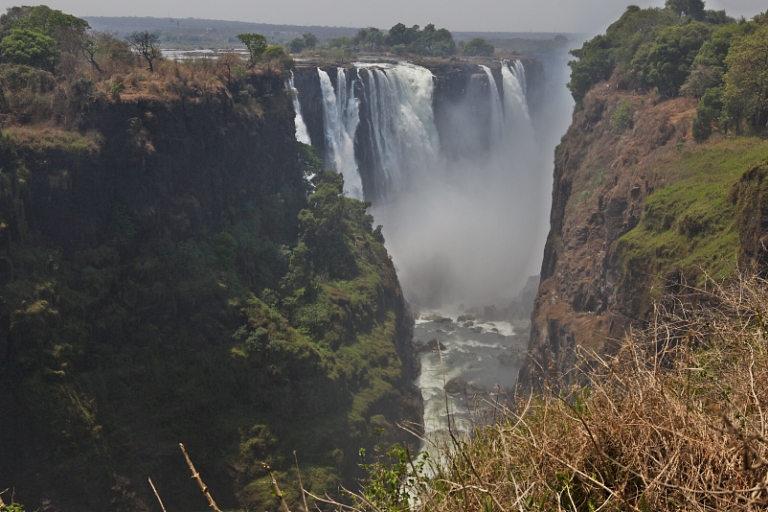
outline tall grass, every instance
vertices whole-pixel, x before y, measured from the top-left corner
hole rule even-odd
[[[353,495],[351,505],[334,504],[339,509],[378,511],[411,510],[447,511],[612,510],[637,511],[676,510],[701,511],[724,510],[763,510],[768,504],[768,341],[768,281],[743,275],[732,285],[710,285],[709,289],[693,290],[696,301],[657,306],[655,320],[647,330],[630,332],[614,357],[582,351],[581,385],[563,389],[553,380],[540,395],[519,399],[508,408],[497,406],[503,417],[463,438],[453,436],[443,448],[443,462],[429,461],[430,471],[418,466],[406,450],[391,451],[389,463],[368,465],[369,477],[362,491]]]

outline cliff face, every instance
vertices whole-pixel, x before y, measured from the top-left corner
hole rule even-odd
[[[521,371],[519,381],[523,388],[538,384],[545,375],[563,375],[576,365],[576,352],[579,347],[605,352],[615,346],[632,322],[643,322],[647,304],[638,305],[634,295],[648,295],[643,289],[634,289],[621,281],[621,273],[619,239],[635,227],[640,220],[646,198],[665,184],[667,179],[659,164],[676,158],[680,144],[686,141],[696,104],[686,99],[676,99],[656,104],[649,98],[614,91],[594,90],[585,98],[584,109],[575,114],[570,128],[556,151],[550,228],[542,265],[541,282],[533,313],[530,346],[531,358]],[[620,120],[614,114],[623,104],[629,106],[629,119]]]
[[[208,506],[190,477],[177,443],[183,442],[221,507],[276,508],[261,461],[272,464],[292,502],[298,499],[292,451],[298,451],[306,486],[321,494],[356,475],[357,450],[372,447],[381,432],[385,441],[402,439],[394,425],[401,420],[420,420],[420,396],[411,383],[417,363],[411,344],[410,321],[391,261],[361,204],[344,198],[334,186],[324,185],[322,199],[309,199],[305,174],[319,171],[315,161],[296,143],[293,109],[281,73],[264,71],[249,76],[240,93],[233,95],[222,86],[166,96],[126,89],[118,102],[95,97],[78,119],[78,132],[40,126],[7,128],[0,141],[0,436],[0,485],[16,489],[16,501],[50,510],[144,510],[154,499],[145,479],[151,475],[165,501],[191,510]],[[345,264],[342,274],[322,269],[330,246]]]

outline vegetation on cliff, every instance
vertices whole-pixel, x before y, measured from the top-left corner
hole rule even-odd
[[[598,83],[607,81],[619,89],[653,90],[668,97],[681,94],[701,99],[692,134],[700,141],[708,138],[714,130],[759,132],[765,129],[768,118],[768,92],[765,87],[768,70],[765,57],[768,53],[768,17],[759,14],[751,21],[730,19],[723,11],[704,11],[702,2],[683,2],[669,0],[665,9],[642,9],[631,5],[621,18],[609,27],[605,34],[586,42],[582,48],[571,52],[578,60],[571,61],[572,73],[569,86],[579,109],[587,92]]]
[[[764,510],[768,492],[764,469],[768,461],[765,413],[768,401],[763,390],[768,383],[766,329],[768,282],[761,279],[742,278],[727,286],[711,286],[699,290],[710,307],[673,305],[668,309],[660,308],[655,321],[646,329],[630,332],[622,341],[622,349],[611,358],[584,349],[579,355],[588,370],[576,370],[583,385],[565,387],[552,380],[539,396],[519,400],[513,410],[498,407],[489,426],[478,428],[471,438],[450,440],[443,452],[444,461],[417,464],[402,450],[391,451],[392,466],[374,466],[368,493],[358,496],[358,510],[394,511],[539,510],[591,511],[596,510],[648,511],[665,510]]]
[[[221,507],[265,510],[277,507],[262,462],[268,462],[282,481],[296,478],[294,451],[298,454],[304,484],[318,494],[331,493],[358,473],[358,449],[402,439],[395,422],[420,418],[419,400],[411,383],[415,370],[410,344],[410,321],[393,266],[365,204],[343,196],[341,177],[322,171],[310,148],[296,142],[292,101],[281,66],[265,58],[251,67],[236,58],[185,64],[156,60],[153,73],[141,68],[126,43],[74,23],[76,43],[69,47],[60,32],[50,32],[59,59],[20,63],[0,54],[0,113],[4,127],[0,141],[0,408],[13,414],[0,414],[0,488],[15,488],[16,499],[33,509],[43,505],[61,509],[146,510],[154,499],[146,480],[150,475],[170,508],[201,509],[207,505],[189,476],[177,443],[183,441]],[[73,20],[57,11],[26,7],[10,9],[0,22],[10,37],[40,9],[55,19]]]

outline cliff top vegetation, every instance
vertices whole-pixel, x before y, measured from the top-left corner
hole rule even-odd
[[[701,99],[693,133],[697,140],[707,139],[714,130],[744,132],[762,132],[768,121],[766,90],[762,85],[766,82],[765,56],[768,52],[768,16],[760,13],[751,20],[734,20],[721,11],[705,10],[701,0],[669,0],[664,8],[643,9],[631,5],[620,19],[611,25],[604,34],[587,41],[581,48],[570,52],[578,59],[571,62],[572,74],[568,85],[579,109],[587,92],[598,83],[607,83],[616,88],[643,91],[654,91],[663,98],[680,94]]]

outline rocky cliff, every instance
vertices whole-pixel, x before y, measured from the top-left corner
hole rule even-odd
[[[598,355],[610,354],[621,346],[622,339],[631,326],[643,327],[651,319],[654,301],[687,293],[710,278],[725,279],[739,266],[761,267],[760,258],[753,255],[763,231],[754,209],[762,200],[761,177],[768,154],[768,146],[761,139],[735,138],[699,145],[691,140],[690,131],[696,100],[682,98],[670,99],[611,90],[600,84],[584,98],[584,108],[574,114],[573,123],[556,151],[550,227],[542,265],[541,282],[532,316],[530,359],[519,373],[520,391],[543,385],[547,379],[568,379],[569,370],[591,361],[590,351]]]

